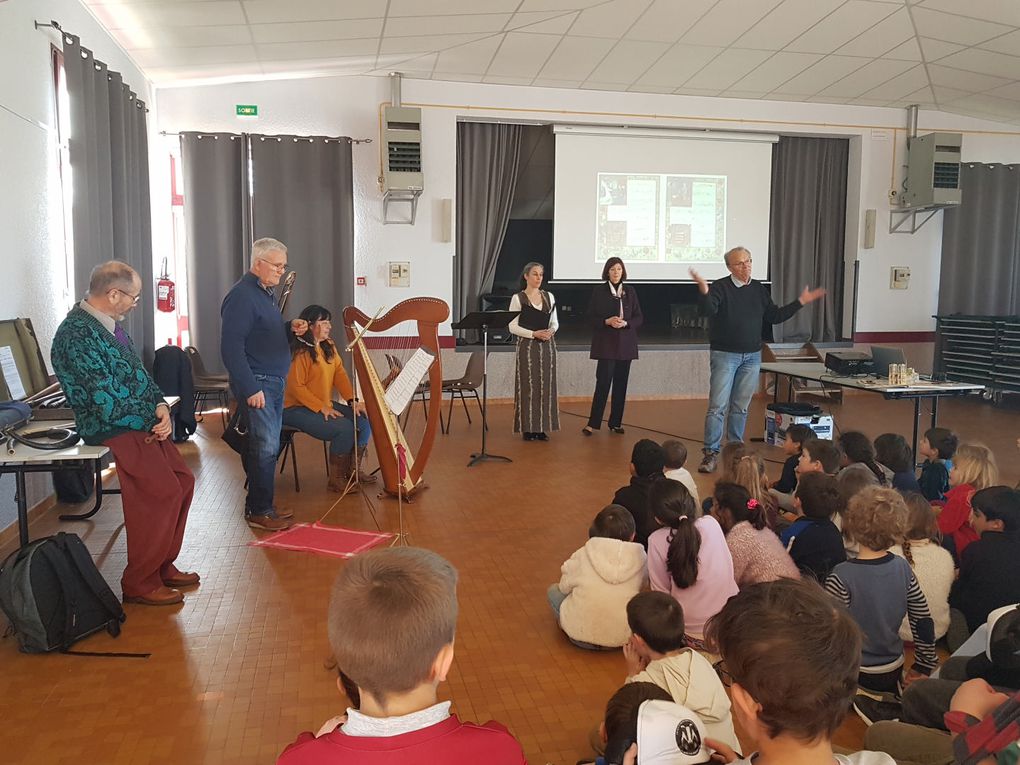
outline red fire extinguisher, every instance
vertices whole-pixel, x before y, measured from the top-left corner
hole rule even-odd
[[[173,281],[169,279],[167,264],[167,260],[165,257],[162,262],[162,272],[156,285],[157,289],[157,309],[162,312],[171,313],[175,311],[175,285]]]

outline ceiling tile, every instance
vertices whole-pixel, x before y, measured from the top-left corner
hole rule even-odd
[[[210,65],[185,65],[170,67],[147,67],[145,73],[154,83],[167,86],[192,80],[215,78],[238,78],[245,77],[256,78],[265,73],[261,64],[254,62],[252,63],[237,63]]]
[[[641,86],[645,85],[676,88],[678,83],[684,82],[724,50],[723,48],[715,47],[675,44],[634,84]]]
[[[568,89],[574,89],[579,88],[582,83],[582,80],[566,80],[551,78],[536,78],[531,84],[540,87]]]
[[[850,99],[831,96],[814,96],[803,99],[804,101],[810,103],[833,104],[839,105],[848,103]]]
[[[239,0],[216,0],[211,2],[191,3],[161,2],[141,4],[104,4],[90,6],[92,11],[107,30],[153,26],[195,26],[218,25],[242,25],[248,23]]]
[[[592,79],[620,84],[629,84],[639,78],[650,66],[656,62],[669,47],[668,43],[623,40],[619,42],[591,74]]]
[[[868,2],[864,0],[850,0],[787,46],[787,50],[803,52],[822,53],[830,53],[857,37],[895,12],[894,8],[887,4]]]
[[[911,68],[917,66],[913,62],[895,61],[880,59],[875,59],[818,93],[824,96],[832,95],[851,98],[862,98],[867,91],[875,88]]]
[[[519,0],[430,0],[426,3],[421,0],[389,0],[387,16],[391,18],[401,16],[421,16],[424,9],[431,16],[489,13],[513,13],[520,4]],[[379,10],[386,9],[386,3],[381,0],[370,0]],[[338,5],[347,4],[351,0],[327,0]]]
[[[1014,82],[991,90],[986,93],[989,95],[1016,100],[1020,100],[1020,82]]]
[[[912,37],[900,45],[884,54],[884,58],[912,61],[918,62],[924,60],[919,43],[916,37]]]
[[[481,34],[449,34],[443,35],[396,37],[383,37],[379,53],[422,53],[442,50],[481,39],[487,35]]]
[[[945,102],[956,100],[969,95],[969,91],[958,89],[936,84],[932,89],[938,101]]]
[[[981,20],[1011,25],[1020,28],[1020,4],[1014,0],[969,0],[965,4],[958,0],[926,0],[923,7]]]
[[[265,73],[292,73],[296,72],[325,73],[340,75],[349,75],[366,74],[373,71],[374,65],[378,65],[379,61],[375,57],[353,56],[351,57],[332,57],[325,59],[312,58],[296,60],[264,61],[262,65]],[[379,73],[384,74],[389,70],[385,67]]]
[[[482,78],[482,82],[490,84],[512,85],[521,86],[529,86],[533,79],[529,77],[519,77],[492,75],[487,74]]]
[[[367,18],[374,18],[383,15],[384,6],[374,0],[345,0],[339,3],[332,0],[287,0],[283,3],[279,0],[243,0],[244,10],[250,23],[269,23]]]
[[[248,63],[258,61],[254,45],[238,45],[236,46],[215,46],[205,47],[140,49],[133,52],[132,57],[139,66],[154,68],[176,66],[239,63]]]
[[[372,57],[373,63],[378,47],[378,39],[358,39],[356,40],[319,41],[261,44],[256,46],[260,60],[266,61],[275,60],[319,59],[357,56]]]
[[[651,0],[611,0],[605,3],[581,12],[570,30],[571,36],[586,36],[619,38],[631,27],[647,8],[651,4]]]
[[[428,78],[432,75],[439,53],[431,53],[424,56],[409,59],[400,63],[399,68],[400,72],[404,75],[414,77],[418,76]]]
[[[925,61],[932,62],[963,49],[964,46],[958,44],[921,36],[920,41],[920,45]]]
[[[1008,54],[1020,56],[1020,31],[1015,31],[994,39],[981,43],[980,47],[986,49]]]
[[[718,0],[718,2],[695,23],[681,39],[685,43],[695,44],[729,46],[774,8],[779,5],[780,0],[758,0],[754,3],[748,3],[744,0]]]
[[[771,55],[769,51],[751,50],[730,48],[724,51],[682,85],[686,88],[713,88],[721,91],[730,87]]]
[[[332,21],[250,24],[251,33],[256,43],[274,43],[378,37],[382,33],[383,19],[336,20]]]
[[[971,92],[978,92],[1008,84],[1008,79],[946,67],[941,64],[930,64],[928,67],[929,75],[933,85],[941,85]]]
[[[504,77],[535,77],[561,38],[555,36],[516,32],[506,33],[503,43],[493,59],[486,74]]]
[[[432,76],[432,80],[458,82],[470,82],[477,83],[482,81],[482,74],[441,73],[434,71]]]
[[[595,68],[612,49],[615,41],[610,39],[568,36],[561,39],[559,44],[545,63],[539,73],[544,79],[577,80],[583,81],[589,78]]]
[[[1014,79],[1020,76],[1020,58],[999,53],[972,48],[963,50],[939,60],[940,65],[951,67],[968,71]]]
[[[666,86],[654,86],[645,84],[643,85],[634,84],[627,88],[627,92],[635,92],[659,94],[671,94],[674,92],[674,88]]]
[[[951,106],[955,108],[963,108],[997,116],[1011,118],[1020,117],[1020,103],[1014,100],[998,98],[984,94],[974,94],[952,102]]]
[[[493,33],[502,31],[511,17],[511,14],[466,14],[455,16],[434,16],[390,17],[386,19],[385,36],[395,36],[436,35],[466,33]]]
[[[940,12],[917,6],[911,6],[911,13],[917,33],[921,36],[967,45],[975,45],[1010,31],[1009,27]]]
[[[701,97],[717,97],[721,92],[717,89],[711,88],[711,89],[682,87],[673,91],[677,95],[683,95]]]
[[[763,98],[767,93],[763,91],[753,91],[730,89],[719,94],[723,97],[755,100]]]
[[[218,26],[166,27],[158,31],[148,28],[120,29],[115,32],[115,36],[126,50],[157,47],[191,47],[247,44],[253,41],[248,27],[243,25]]]
[[[477,41],[448,48],[440,53],[435,68],[436,73],[477,73],[480,80],[481,74],[487,70],[494,54],[502,41],[502,35],[494,35]]]
[[[928,103],[937,108],[935,95],[930,85],[925,86],[898,99],[908,104],[913,103]]]
[[[872,99],[863,97],[849,100],[845,103],[856,105],[875,107],[883,107],[888,106],[890,100],[884,99]]]
[[[606,0],[523,0],[520,4],[519,11],[524,12],[559,10],[575,10],[584,9],[602,4]],[[414,2],[419,0],[405,0],[405,2]]]
[[[838,49],[838,53],[846,55],[855,55],[873,57],[880,57],[907,41],[916,42],[913,26],[908,13],[905,7],[883,19],[881,23],[869,29]]]
[[[563,13],[544,12],[540,13],[523,14],[515,13],[505,27],[507,31],[514,30],[548,34],[566,34],[579,14],[575,12]],[[541,21],[526,21],[527,18],[543,17]]]
[[[580,87],[581,89],[588,90],[593,90],[609,92],[613,92],[618,91],[620,86],[619,83],[603,82],[595,80],[586,80]]]
[[[822,57],[817,54],[796,53],[783,51],[775,54],[733,85],[733,88],[766,93],[776,88],[817,62]]]
[[[812,95],[824,89],[868,63],[868,59],[833,55],[825,57],[798,75],[774,90],[772,93],[790,95]]]
[[[627,33],[628,39],[655,41],[676,42],[701,17],[713,6],[716,0],[686,0],[682,3],[671,0],[655,0]]]
[[[925,67],[915,64],[912,68],[900,74],[861,94],[862,98],[894,100],[906,97],[922,88],[928,89],[928,79]],[[929,92],[928,99],[933,100]]]
[[[734,43],[735,47],[779,50],[783,48],[842,4],[843,0],[785,0],[745,33]]]

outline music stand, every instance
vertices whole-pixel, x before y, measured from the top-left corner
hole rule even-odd
[[[489,330],[506,328],[511,320],[518,315],[519,311],[478,311],[466,315],[458,322],[451,324],[452,328],[458,330],[478,330],[482,333],[483,341],[483,368],[482,425],[482,442],[480,451],[472,454],[467,466],[471,467],[480,462],[490,461],[513,462],[509,457],[489,454],[486,450],[487,416],[487,343]]]

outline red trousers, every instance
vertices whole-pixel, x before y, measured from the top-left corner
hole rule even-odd
[[[181,549],[188,514],[194,491],[195,478],[170,440],[145,443],[146,433],[132,431],[107,440],[105,444],[113,453],[122,493],[128,560],[121,582],[124,597],[134,597],[144,595],[161,586],[163,578],[175,575],[179,570],[173,565]]]

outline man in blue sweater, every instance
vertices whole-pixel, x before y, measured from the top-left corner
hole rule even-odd
[[[743,441],[744,432],[749,404],[757,386],[760,368],[763,327],[765,323],[778,324],[788,320],[803,306],[824,296],[826,290],[804,288],[798,300],[781,307],[773,302],[769,289],[760,282],[752,279],[752,260],[750,251],[739,246],[728,251],[723,258],[732,276],[714,281],[710,287],[706,280],[692,268],[689,273],[700,290],[702,314],[709,317],[710,361],[710,385],[709,404],[705,419],[703,457],[698,472],[710,473],[715,471],[722,440],[725,420],[727,441]]]
[[[246,408],[249,422],[249,451],[246,462],[248,492],[245,503],[245,518],[250,526],[273,531],[287,528],[292,514],[274,506],[274,490],[275,468],[280,446],[285,381],[290,367],[291,355],[286,323],[276,305],[274,290],[287,268],[287,247],[276,239],[262,238],[253,243],[250,270],[227,293],[221,307],[221,353],[238,406]],[[307,321],[296,319],[291,324],[291,331],[300,335],[307,331]]]

